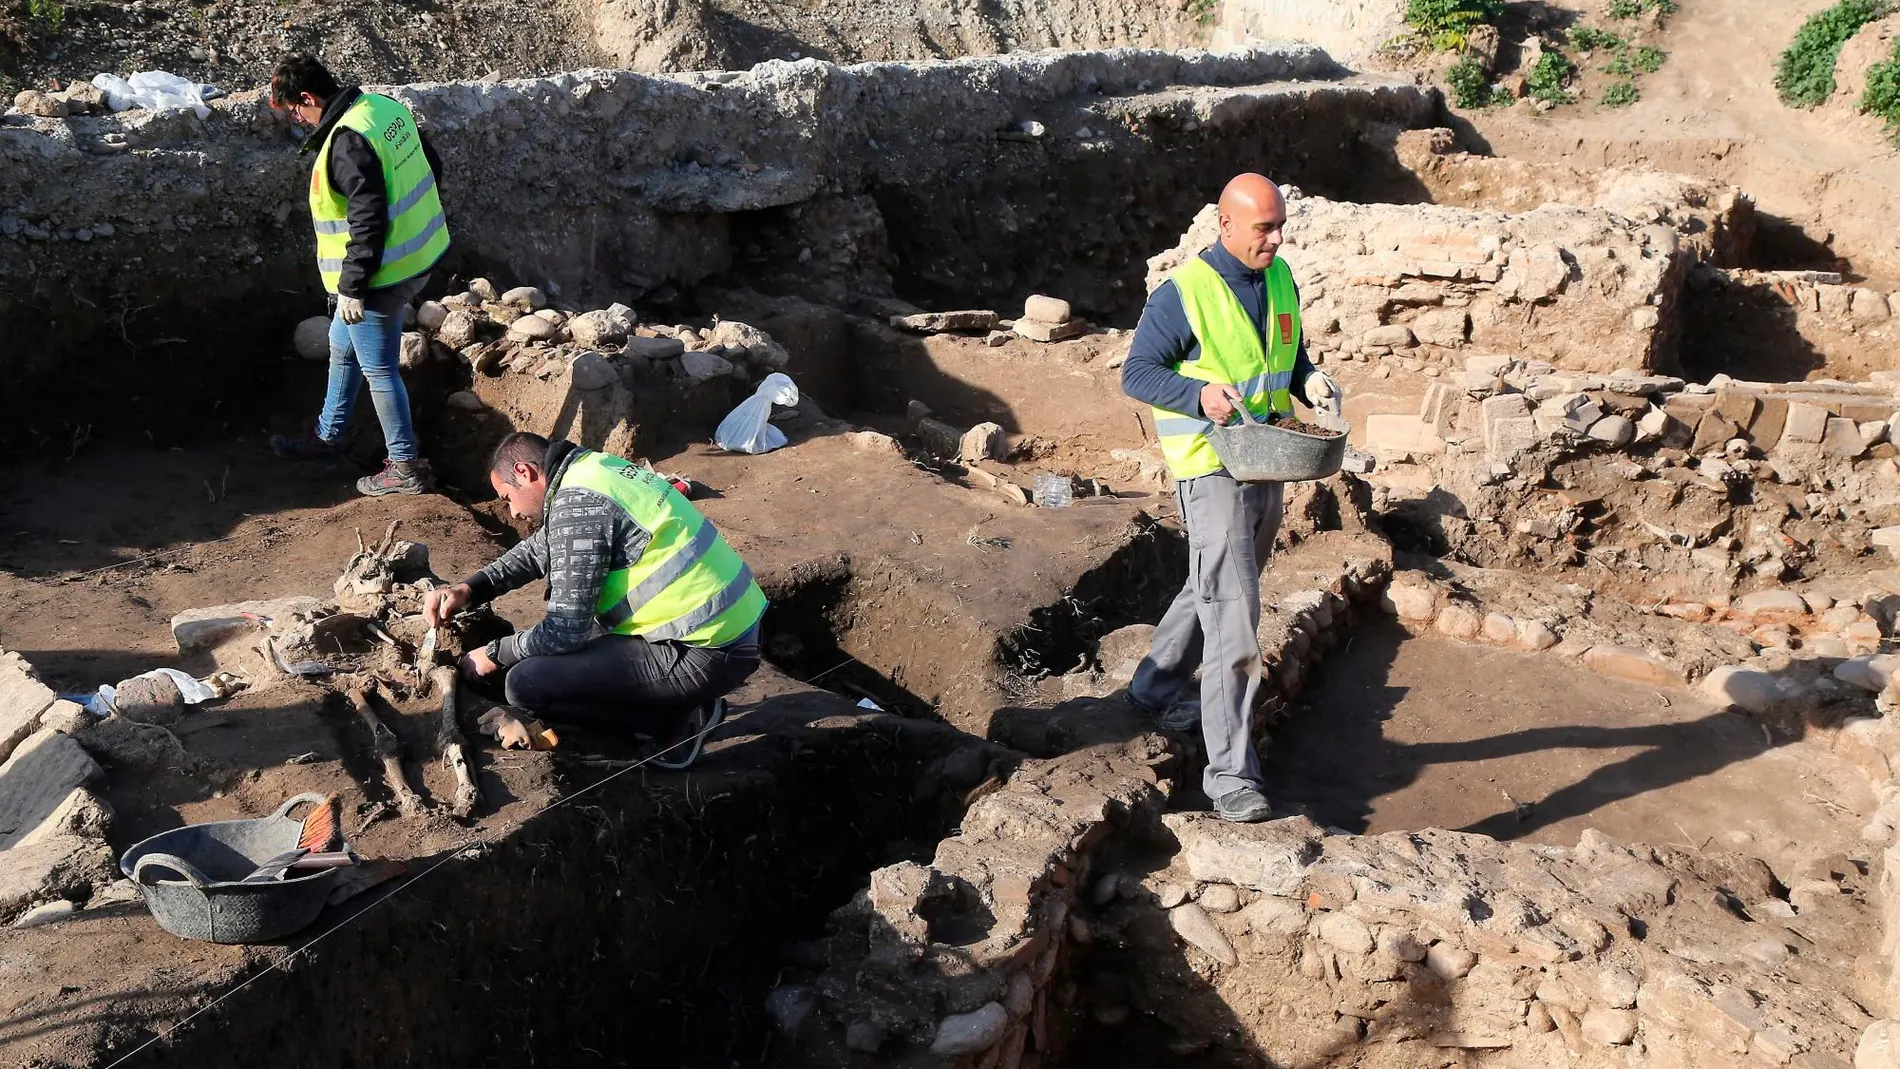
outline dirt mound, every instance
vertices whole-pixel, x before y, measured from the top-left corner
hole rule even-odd
[[[148,0],[127,4],[82,1],[44,5],[49,13],[28,20],[28,45],[9,58],[0,52],[0,91],[10,100],[18,87],[47,88],[49,82],[88,81],[101,71],[125,76],[140,70],[165,70],[229,90],[265,83],[278,60],[295,52],[319,54],[341,78],[376,84],[540,75],[599,64],[603,57],[593,44],[575,0],[526,5],[506,0],[470,0],[427,7],[357,1],[280,3],[269,0]]]

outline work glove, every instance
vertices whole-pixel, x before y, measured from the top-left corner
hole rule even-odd
[[[1308,403],[1315,411],[1330,411],[1343,402],[1343,392],[1334,379],[1322,372],[1315,370],[1309,374],[1304,383],[1304,389]]]
[[[362,323],[365,317],[365,307],[362,299],[339,294],[337,298],[337,315],[345,325],[356,325]]]
[[[524,720],[504,707],[492,708],[478,719],[478,727],[483,734],[495,738],[503,749],[523,749],[544,750],[553,748],[558,743],[558,736],[538,720]]]

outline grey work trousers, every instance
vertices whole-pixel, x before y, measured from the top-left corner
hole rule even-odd
[[[1177,503],[1189,536],[1189,579],[1156,626],[1149,655],[1140,664],[1130,686],[1130,697],[1144,707],[1163,711],[1175,702],[1199,666],[1202,728],[1208,758],[1203,780],[1204,791],[1214,800],[1243,787],[1262,788],[1262,771],[1251,741],[1252,713],[1261,681],[1259,576],[1281,522],[1284,496],[1282,483],[1239,483],[1224,471],[1177,482]]]

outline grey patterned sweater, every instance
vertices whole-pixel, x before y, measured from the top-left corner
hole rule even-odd
[[[564,440],[551,443],[544,469],[550,473],[544,522],[531,536],[467,579],[474,604],[482,604],[542,577],[549,582],[545,617],[533,627],[490,644],[488,652],[500,666],[510,666],[527,657],[575,652],[606,630],[596,622],[594,610],[609,572],[629,566],[643,555],[652,536],[607,497],[593,491],[560,485],[571,463],[585,451]]]

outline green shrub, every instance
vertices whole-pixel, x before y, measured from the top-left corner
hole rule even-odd
[[[1567,32],[1567,40],[1571,47],[1580,51],[1616,50],[1621,48],[1625,45],[1624,39],[1612,32],[1595,27],[1584,25],[1571,27]]]
[[[1493,86],[1488,104],[1493,107],[1510,107],[1516,103],[1517,98],[1510,90],[1502,86]]]
[[[1474,57],[1467,57],[1448,68],[1446,78],[1454,103],[1460,108],[1470,110],[1484,107],[1490,100],[1490,79],[1482,63]]]
[[[1530,96],[1537,100],[1557,104],[1569,103],[1573,98],[1565,87],[1573,68],[1569,61],[1560,53],[1553,51],[1545,51],[1534,66],[1527,79]]]
[[[1198,23],[1204,25],[1211,23],[1215,18],[1218,12],[1219,0],[1187,0],[1185,11]]]
[[[1677,13],[1679,6],[1676,0],[1611,0],[1606,9],[1607,16],[1614,19],[1634,19],[1651,10],[1665,17]]]
[[[1863,26],[1885,15],[1891,8],[1891,0],[1842,0],[1835,5],[1812,16],[1802,25],[1793,42],[1779,57],[1774,82],[1782,101],[1790,106],[1813,107],[1825,102],[1835,89],[1834,71],[1841,47]]]
[[[1502,13],[1502,0],[1408,0],[1406,21],[1427,37],[1435,49],[1454,50],[1464,47],[1468,32],[1477,25],[1495,21]]]
[[[1869,69],[1865,89],[1859,102],[1859,110],[1885,119],[1890,140],[1900,143],[1900,45],[1896,45],[1892,58],[1876,64]]]
[[[1632,76],[1634,72],[1630,57],[1630,52],[1626,49],[1618,49],[1600,69],[1605,73],[1626,78]]]
[[[1661,49],[1648,45],[1637,46],[1633,52],[1631,62],[1638,73],[1654,73],[1659,70],[1667,55]]]
[[[28,0],[28,13],[31,19],[49,29],[56,30],[62,25],[65,17],[65,10],[59,0]]]
[[[1603,90],[1600,100],[1605,107],[1622,107],[1634,103],[1639,97],[1639,92],[1632,80],[1624,79],[1610,84]]]

